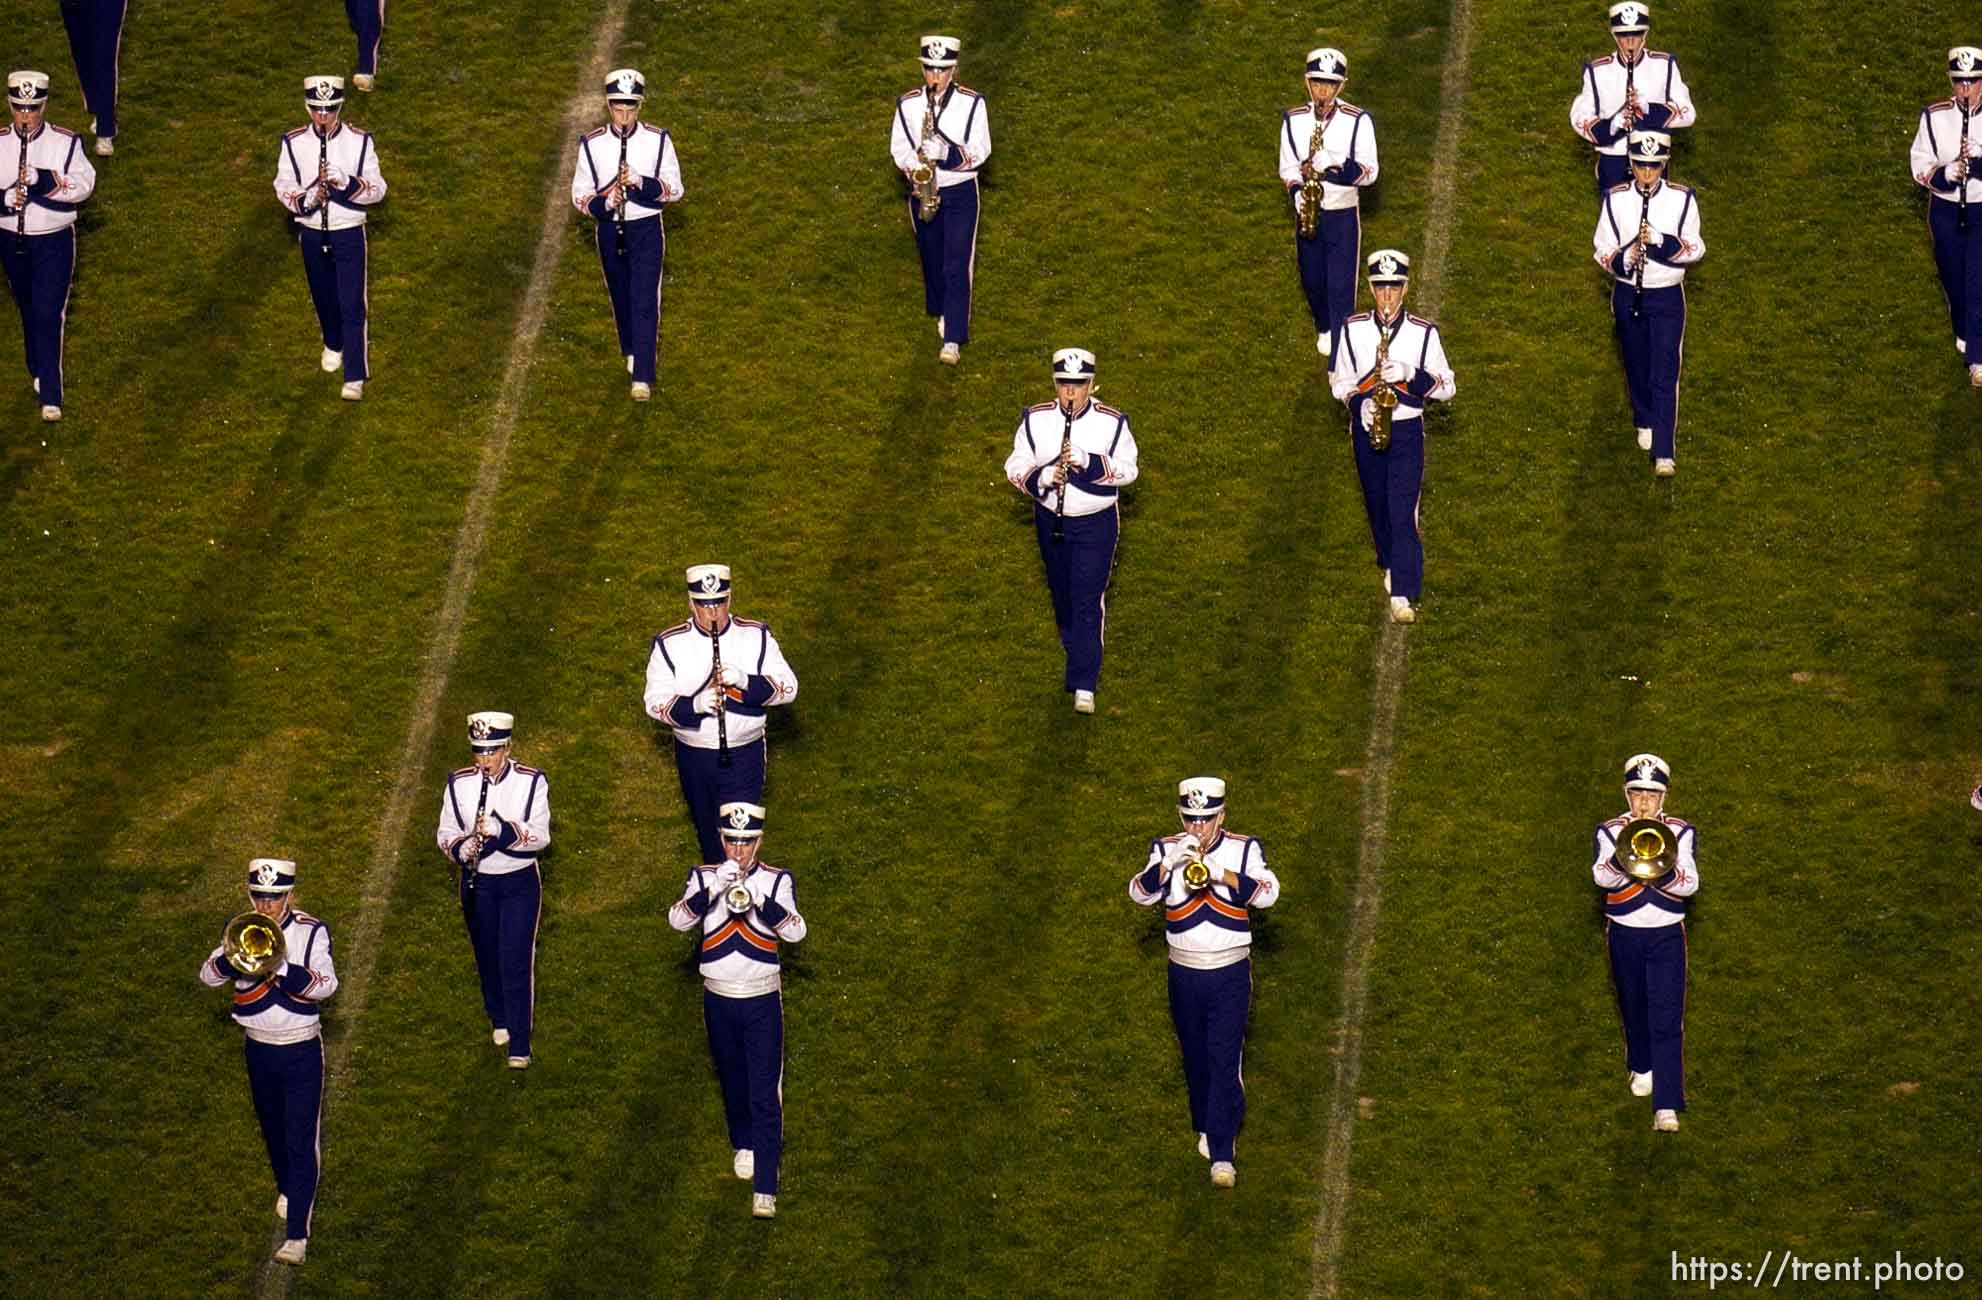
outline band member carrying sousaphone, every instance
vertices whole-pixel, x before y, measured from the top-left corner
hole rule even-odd
[[[899,95],[891,123],[890,153],[894,164],[908,182],[909,221],[917,246],[924,284],[926,314],[935,320],[942,363],[958,364],[962,345],[969,342],[979,204],[977,177],[992,149],[986,101],[978,92],[955,83],[961,40],[948,35],[925,35],[919,43],[924,85]]]

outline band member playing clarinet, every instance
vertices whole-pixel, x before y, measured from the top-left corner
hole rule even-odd
[[[1307,53],[1305,78],[1309,103],[1284,110],[1279,139],[1279,176],[1293,200],[1295,250],[1301,283],[1317,333],[1316,347],[1325,365],[1330,357],[1335,333],[1354,308],[1360,235],[1360,189],[1376,181],[1379,169],[1373,118],[1339,97],[1347,76],[1347,58],[1340,50],[1323,46]]]
[[[1923,108],[1910,153],[1912,176],[1929,194],[1928,215],[1936,267],[1947,299],[1956,349],[1966,361],[1970,384],[1982,388],[1982,178],[1976,161],[1982,154],[1982,47],[1958,46],[1948,50],[1947,69],[1953,96]]]
[[[698,564],[685,571],[691,619],[654,636],[646,673],[643,707],[649,716],[670,726],[681,793],[696,831],[703,863],[722,861],[718,811],[730,802],[761,803],[765,784],[767,709],[790,703],[798,694],[798,682],[766,622],[731,616],[731,568],[720,564]]]
[[[1645,49],[1650,22],[1650,6],[1635,0],[1610,6],[1609,21],[1617,52],[1584,63],[1579,91],[1568,112],[1573,129],[1594,146],[1598,197],[1629,178],[1627,147],[1630,132],[1641,129],[1671,132],[1694,124],[1697,112],[1673,55]]]
[[[1053,354],[1052,369],[1057,399],[1024,409],[1004,469],[1009,482],[1032,501],[1036,536],[1051,596],[1059,639],[1065,654],[1064,689],[1072,694],[1076,713],[1093,714],[1105,633],[1105,603],[1119,532],[1119,491],[1139,475],[1137,444],[1124,412],[1092,400],[1096,363],[1092,351],[1064,347]]]
[[[609,73],[603,88],[611,122],[581,137],[571,185],[572,203],[596,220],[595,242],[613,311],[620,352],[631,380],[629,392],[632,401],[649,401],[657,375],[658,328],[664,273],[665,234],[661,208],[684,196],[680,169],[669,131],[639,121],[645,83],[639,71],[628,68]]]
[[[1235,1139],[1244,1118],[1245,1100],[1241,1062],[1252,987],[1250,912],[1271,907],[1280,895],[1279,879],[1267,865],[1261,840],[1225,831],[1226,782],[1216,777],[1195,777],[1179,782],[1177,809],[1183,833],[1151,840],[1146,866],[1128,882],[1130,900],[1142,906],[1164,904],[1168,957],[1168,990],[1174,1028],[1181,1052],[1198,1155],[1210,1161],[1212,1184],[1229,1189],[1236,1184]]]
[[[323,346],[319,364],[325,373],[343,372],[342,399],[360,401],[369,376],[367,317],[368,285],[368,243],[365,230],[366,209],[382,200],[386,192],[372,135],[340,121],[345,85],[340,76],[316,75],[304,78],[305,101],[312,122],[283,136],[273,185],[278,199],[294,218],[310,293],[319,322]]]
[[[927,35],[919,40],[924,85],[899,96],[891,124],[890,152],[894,163],[908,181],[908,217],[917,245],[925,291],[925,311],[933,319],[941,345],[938,360],[953,365],[959,363],[961,346],[970,341],[979,200],[977,176],[992,149],[986,102],[978,92],[954,83],[961,42],[955,36]]]
[[[760,804],[738,801],[720,806],[721,853],[715,860],[689,870],[683,894],[667,914],[674,930],[700,929],[698,968],[704,982],[703,1005],[708,1043],[720,1084],[735,1177],[752,1182],[752,1215],[758,1218],[776,1217],[782,1142],[783,1018],[779,945],[803,941],[808,928],[797,908],[792,874],[758,859],[766,812]]]
[[[1593,236],[1596,261],[1613,276],[1612,307],[1632,408],[1638,448],[1650,453],[1656,477],[1672,477],[1676,471],[1676,416],[1686,310],[1683,283],[1687,268],[1704,256],[1699,210],[1693,190],[1664,179],[1671,150],[1670,137],[1659,131],[1636,131],[1629,137],[1633,179],[1608,191]]]
[[[6,82],[11,123],[0,135],[0,232],[0,260],[21,317],[29,373],[39,400],[41,420],[52,422],[62,419],[64,395],[64,328],[76,257],[76,207],[92,195],[97,177],[77,134],[43,121],[49,94],[49,76],[36,70],[11,71]]]
[[[454,771],[445,782],[436,833],[436,845],[454,867],[458,898],[475,959],[493,1043],[506,1051],[508,1068],[522,1070],[531,1066],[536,939],[541,916],[542,874],[538,858],[552,838],[549,783],[544,771],[512,761],[513,714],[492,711],[469,714],[467,731],[473,765]]]

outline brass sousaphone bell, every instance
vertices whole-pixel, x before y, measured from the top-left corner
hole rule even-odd
[[[278,923],[257,911],[251,910],[231,918],[224,931],[222,947],[228,962],[248,978],[260,980],[273,974],[286,963],[286,943]]]
[[[1664,821],[1653,818],[1641,818],[1630,821],[1618,835],[1612,865],[1628,877],[1641,882],[1647,882],[1661,878],[1673,870],[1677,862],[1677,837]]]

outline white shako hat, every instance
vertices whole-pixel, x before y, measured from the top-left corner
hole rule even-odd
[[[920,37],[919,42],[920,59],[924,68],[944,69],[956,66],[961,44],[959,39],[952,36],[931,34]]]
[[[1332,47],[1319,47],[1308,52],[1306,59],[1305,79],[1339,82],[1346,80],[1348,61],[1344,52]]]
[[[254,858],[249,862],[246,885],[250,894],[281,894],[290,892],[295,885],[296,865],[293,861],[273,858]]]
[[[721,805],[718,811],[719,831],[723,838],[742,840],[760,838],[764,832],[766,812],[764,806],[747,802],[732,802]]]
[[[1650,23],[1650,7],[1641,0],[1625,0],[1611,6],[1608,11],[1610,29],[1613,35],[1643,34],[1648,31]]]
[[[1053,354],[1052,363],[1053,376],[1056,382],[1092,382],[1095,376],[1096,362],[1094,354],[1086,349],[1071,347],[1059,349]]]
[[[697,564],[686,569],[687,591],[693,601],[705,603],[716,603],[729,599],[732,588],[730,567],[720,564]]]
[[[482,711],[469,714],[467,733],[471,750],[478,752],[491,751],[510,744],[513,731],[514,717],[511,713],[492,711]]]
[[[637,69],[623,68],[610,72],[605,79],[603,87],[604,97],[609,104],[618,102],[638,104],[644,100],[644,78]]]
[[[33,70],[18,70],[9,73],[7,79],[7,96],[9,103],[24,108],[32,108],[44,106],[48,98],[49,78],[47,74]]]
[[[1201,776],[1184,779],[1178,784],[1178,812],[1185,816],[1210,818],[1225,810],[1226,781],[1215,777]]]
[[[1648,790],[1663,793],[1669,788],[1670,780],[1669,766],[1661,757],[1651,753],[1639,753],[1626,760],[1624,771],[1626,790]]]
[[[1948,51],[1948,75],[1952,81],[1963,82],[1982,78],[1982,48],[1964,45],[1953,47]]]
[[[306,107],[313,109],[331,109],[340,108],[344,102],[344,79],[336,75],[311,75],[303,79]]]
[[[1410,257],[1397,249],[1381,249],[1371,254],[1366,260],[1367,279],[1372,285],[1407,282],[1409,278]]]
[[[1628,151],[1631,162],[1656,163],[1662,165],[1669,164],[1672,146],[1671,137],[1667,132],[1648,130],[1633,130],[1628,137]]]

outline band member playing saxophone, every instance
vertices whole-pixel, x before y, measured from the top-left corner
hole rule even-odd
[[[1241,1063],[1253,981],[1250,960],[1251,912],[1271,907],[1280,897],[1280,881],[1267,865],[1261,840],[1225,831],[1226,783],[1217,777],[1193,777],[1179,782],[1177,807],[1183,834],[1152,839],[1145,867],[1128,882],[1129,897],[1140,906],[1164,904],[1169,1002],[1183,1064],[1198,1155],[1210,1161],[1211,1183],[1228,1189],[1236,1184],[1235,1140],[1244,1119],[1245,1099]]]
[[[1422,590],[1424,555],[1418,520],[1424,461],[1423,406],[1431,400],[1450,401],[1457,388],[1436,324],[1404,311],[1411,260],[1399,250],[1383,249],[1368,258],[1368,277],[1376,309],[1351,316],[1343,325],[1330,370],[1331,392],[1348,407],[1350,432],[1378,567],[1382,570],[1392,622],[1414,623]]]
[[[670,131],[639,121],[645,86],[639,71],[628,68],[609,73],[603,87],[611,122],[581,137],[570,189],[573,205],[596,219],[595,243],[611,301],[620,350],[630,381],[629,396],[635,402],[649,401],[657,375],[658,333],[664,275],[665,235],[662,207],[684,196],[680,170]]]
[[[1279,139],[1279,176],[1293,200],[1294,241],[1299,275],[1317,334],[1315,346],[1326,364],[1336,331],[1355,307],[1357,266],[1360,246],[1360,190],[1377,180],[1379,166],[1373,119],[1339,97],[1347,76],[1347,58],[1340,50],[1324,47],[1309,51],[1306,62],[1307,103],[1284,110]],[[1319,212],[1311,211],[1318,191]]]
[[[276,196],[295,221],[310,295],[319,321],[323,347],[319,365],[327,373],[343,372],[342,399],[360,401],[369,375],[367,312],[368,252],[366,209],[382,200],[386,191],[372,134],[340,121],[345,85],[340,76],[316,75],[304,78],[305,101],[312,122],[283,136],[274,183]]]
[[[39,400],[41,420],[52,422],[62,419],[64,395],[64,328],[77,250],[76,207],[92,195],[97,177],[78,134],[43,121],[50,88],[47,74],[21,69],[6,77],[10,123],[0,134],[0,259],[22,321],[28,372]]]
[[[926,314],[935,319],[942,363],[958,364],[962,344],[969,343],[979,202],[977,175],[992,151],[987,105],[979,92],[954,83],[961,41],[951,36],[927,35],[919,41],[924,85],[899,96],[891,127],[890,152],[895,165],[909,182],[909,221],[916,240],[924,282]]]
[[[1982,205],[1982,81],[1982,46],[1958,46],[1948,50],[1947,71],[1952,86],[1952,97],[1923,108],[1909,155],[1914,181],[1929,191],[1928,218],[1937,272],[1946,296],[1957,352],[1965,359],[1970,384],[1982,388]]]
[[[1119,531],[1118,491],[1139,477],[1137,444],[1124,412],[1092,400],[1095,355],[1082,348],[1064,348],[1054,353],[1052,367],[1057,399],[1024,410],[1004,469],[1009,482],[1032,501],[1036,537],[1051,594],[1059,639],[1065,653],[1064,689],[1072,693],[1075,712],[1093,714],[1105,636],[1105,603]]]
[[[1637,0],[1627,0],[1609,7],[1609,21],[1617,52],[1584,63],[1579,91],[1568,111],[1572,128],[1594,146],[1598,197],[1628,179],[1627,142],[1632,130],[1674,131],[1696,122],[1695,106],[1675,59],[1670,54],[1645,48],[1650,22],[1650,6]]]
[[[1698,204],[1691,188],[1670,183],[1664,176],[1671,151],[1670,137],[1660,131],[1637,131],[1630,138],[1633,181],[1614,187],[1606,194],[1593,237],[1596,261],[1613,276],[1612,308],[1627,381],[1638,447],[1651,455],[1655,476],[1670,477],[1676,473],[1676,414],[1686,312],[1683,283],[1687,268],[1704,256]]]

